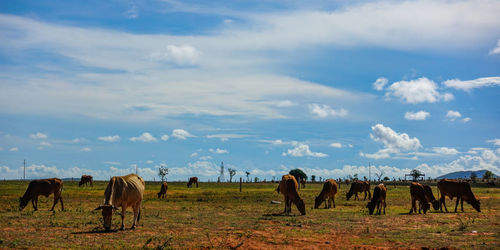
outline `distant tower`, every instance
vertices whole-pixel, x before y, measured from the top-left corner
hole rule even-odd
[[[223,162],[221,162],[220,171],[220,176],[218,177],[218,181],[221,182],[225,182],[224,171],[224,167]]]

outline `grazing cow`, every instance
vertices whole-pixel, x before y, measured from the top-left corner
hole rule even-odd
[[[93,186],[93,177],[89,175],[82,175],[81,179],[79,183],[79,186],[81,186],[85,184],[86,185],[90,184],[90,186]]]
[[[53,211],[56,204],[59,200],[61,204],[61,210],[64,211],[64,207],[62,198],[63,180],[56,178],[51,178],[49,179],[45,179],[33,180],[29,183],[28,187],[23,196],[19,198],[20,202],[20,210],[24,209],[30,200],[31,200],[34,210],[37,211],[38,209],[37,204],[38,206],[38,196],[43,195],[47,198],[50,194],[54,194],[54,200],[53,205],[50,211]]]
[[[144,180],[139,176],[135,174],[130,174],[125,176],[116,176],[111,178],[104,193],[104,204],[99,206],[94,210],[102,210],[103,220],[103,225],[107,231],[111,228],[113,211],[114,211],[121,207],[121,217],[122,221],[120,230],[124,230],[124,219],[127,206],[132,206],[134,213],[133,223],[131,228],[133,229],[140,220],[141,208],[140,208],[142,201],[145,188]]]
[[[335,208],[335,195],[337,192],[337,184],[334,179],[327,179],[324,183],[323,188],[319,195],[315,197],[315,204],[314,208],[316,209],[320,206],[323,201],[325,202],[325,208],[331,208],[331,203],[333,203],[333,207]],[[328,206],[327,203],[327,198],[328,200]]]
[[[445,201],[445,196],[448,196],[452,201],[454,197],[457,197],[455,212],[457,212],[457,208],[460,200],[461,202],[461,208],[463,213],[463,202],[464,200],[468,203],[472,205],[473,208],[480,212],[480,201],[476,199],[474,195],[471,190],[470,184],[467,182],[451,179],[443,179],[438,182],[437,186],[441,194],[440,203],[439,201],[440,209],[441,213],[443,204],[446,212],[448,212]]]
[[[282,193],[285,199],[285,206],[284,213],[289,214],[291,211],[291,207],[292,201],[303,216],[306,214],[304,201],[300,198],[297,190],[298,186],[298,184],[294,176],[288,174],[283,176],[281,182],[280,181],[278,192]]]
[[[386,201],[386,194],[387,190],[384,184],[382,183],[381,183],[374,188],[373,196],[370,202],[369,201],[366,207],[369,209],[369,214],[372,215],[376,205],[377,209],[377,214],[381,214],[381,206],[383,206],[383,212],[385,215]]]
[[[359,181],[359,180],[351,183],[351,185],[350,189],[346,195],[346,199],[348,200],[353,196],[351,195],[355,195],[355,196],[354,200],[358,199],[359,201],[358,192],[364,192],[365,196],[364,195],[364,200],[366,200],[367,196],[367,192],[368,194],[368,199],[372,198],[371,197],[370,186],[369,182],[365,181]]]
[[[191,177],[189,180],[188,184],[187,182],[187,187],[190,188],[192,187],[192,184],[196,184],[197,189],[198,187],[198,178],[196,177]]]
[[[300,181],[301,185],[302,188],[306,188],[306,184],[305,186],[306,183],[306,180],[305,179],[301,179]]]
[[[165,198],[167,193],[168,187],[168,186],[167,182],[163,182],[161,186],[160,192],[158,194],[157,192],[158,198],[162,197],[160,198]]]
[[[420,202],[419,203],[419,207],[418,212],[420,214],[422,209],[425,215],[428,209],[430,209],[430,206],[426,197],[424,186],[421,184],[416,182],[412,182],[410,186],[410,190],[412,203],[412,206],[409,213],[410,214],[414,212],[416,213],[417,212],[416,205],[416,201]]]
[[[439,210],[439,201],[435,199],[435,197],[433,194],[432,189],[430,186],[423,184],[422,184],[424,189],[426,200],[431,203],[435,211]]]

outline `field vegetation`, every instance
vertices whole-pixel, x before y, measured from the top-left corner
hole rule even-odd
[[[410,202],[409,185],[387,186],[387,214],[370,216],[365,208],[367,201],[346,201],[345,195],[348,189],[343,183],[336,197],[336,209],[313,209],[315,196],[321,191],[322,183],[309,184],[299,192],[306,204],[307,214],[302,217],[293,205],[291,215],[283,215],[284,204],[282,195],[276,192],[277,183],[243,183],[243,191],[239,193],[239,183],[201,183],[199,188],[187,188],[185,182],[170,182],[166,199],[159,199],[156,195],[160,188],[160,183],[146,182],[146,191],[142,207],[141,221],[136,229],[130,230],[133,216],[132,209],[128,210],[125,219],[126,231],[117,230],[121,222],[119,214],[113,217],[113,230],[107,232],[103,230],[100,211],[93,211],[103,200],[103,195],[107,182],[97,181],[93,187],[78,187],[78,182],[65,181],[64,185],[63,198],[66,211],[60,211],[60,203],[53,212],[49,212],[53,200],[52,196],[39,198],[39,210],[34,212],[30,203],[23,211],[19,211],[19,198],[26,189],[28,181],[1,181],[0,189],[0,248],[241,248],[245,249],[278,248],[344,248],[367,247],[410,248],[430,247],[479,248],[491,249],[500,247],[500,188],[474,187],[473,192],[481,201],[481,213],[476,212],[470,205],[464,204],[465,213],[443,213],[431,211],[425,215],[414,214],[408,215],[411,206]],[[447,199],[448,210],[453,211],[455,203]],[[281,204],[274,204],[270,201],[281,201]],[[434,195],[438,190],[433,186]]]

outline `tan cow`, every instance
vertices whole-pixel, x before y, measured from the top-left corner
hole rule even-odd
[[[28,187],[23,196],[19,198],[20,202],[20,210],[24,209],[30,200],[31,200],[34,210],[37,211],[38,209],[37,204],[38,206],[38,196],[43,195],[47,198],[50,194],[54,194],[54,200],[53,205],[50,211],[53,211],[56,204],[59,200],[61,204],[61,210],[64,211],[64,207],[62,198],[63,180],[56,178],[51,178],[49,179],[45,179],[33,180],[29,183]]]
[[[439,201],[435,199],[435,196],[433,195],[432,188],[430,186],[423,184],[422,184],[424,189],[426,200],[431,203],[435,211],[439,210]]]
[[[419,203],[419,207],[418,212],[420,214],[422,209],[425,215],[428,209],[430,209],[430,206],[426,197],[424,186],[421,184],[416,182],[412,182],[410,186],[410,191],[412,203],[412,206],[409,213],[410,214],[414,212],[416,213],[417,212],[416,205],[416,201],[420,202]]]
[[[471,190],[470,184],[468,182],[451,179],[442,179],[436,184],[441,194],[440,203],[439,201],[441,213],[443,204],[446,212],[448,212],[445,201],[445,196],[448,196],[452,201],[454,197],[457,197],[455,212],[457,212],[457,208],[460,200],[461,202],[461,209],[463,213],[463,202],[464,200],[468,203],[472,205],[473,208],[480,212],[480,201],[476,199],[474,195]]]
[[[320,206],[323,201],[325,202],[325,208],[331,208],[331,203],[333,203],[333,207],[335,208],[335,195],[337,192],[337,184],[334,179],[327,179],[324,183],[323,188],[319,195],[315,197],[315,206],[313,206],[317,209]],[[327,203],[327,198],[328,200],[328,206]]]
[[[120,230],[124,230],[124,220],[126,209],[127,207],[132,206],[134,213],[133,223],[131,228],[134,229],[140,218],[141,208],[140,208],[142,201],[145,188],[145,182],[141,177],[135,174],[130,174],[125,176],[116,176],[111,178],[104,193],[104,203],[94,210],[102,210],[103,220],[103,225],[107,231],[111,228],[113,211],[121,207],[121,217],[122,221]]]
[[[192,187],[192,184],[196,184],[197,189],[198,187],[198,177],[191,177],[189,180],[188,184],[187,182],[187,187],[190,188]]]
[[[350,190],[346,193],[346,199],[349,200],[352,196],[353,195],[355,196],[354,200],[358,199],[359,201],[358,193],[360,192],[364,192],[365,196],[364,195],[364,200],[366,200],[367,196],[367,192],[368,194],[368,199],[370,199],[371,198],[370,185],[368,181],[362,181],[356,180],[358,181],[353,181],[351,184]]]
[[[285,201],[285,206],[284,213],[289,214],[291,211],[291,207],[292,201],[303,216],[306,214],[305,205],[304,201],[300,198],[297,190],[298,186],[298,184],[294,176],[288,174],[283,176],[281,182],[280,181],[278,192],[281,192],[283,194]]]
[[[89,175],[82,175],[81,179],[79,183],[79,186],[81,186],[85,184],[86,185],[90,184],[90,186],[93,186],[93,177]]]
[[[158,194],[157,192],[158,198],[162,197],[160,198],[165,198],[167,193],[168,187],[168,186],[167,182],[163,182],[161,186],[160,192]]]
[[[385,215],[386,201],[386,194],[387,190],[384,184],[382,183],[381,183],[374,188],[373,196],[370,202],[369,201],[366,207],[369,209],[369,214],[372,215],[376,205],[377,209],[377,214],[381,214],[381,208],[383,205],[383,212]]]

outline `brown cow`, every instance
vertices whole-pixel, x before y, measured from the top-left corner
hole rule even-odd
[[[305,186],[306,183],[306,180],[305,179],[301,179],[300,181],[301,185],[302,188],[306,188],[306,184]]]
[[[53,205],[50,211],[53,211],[56,204],[59,200],[61,204],[61,210],[64,211],[64,207],[62,198],[63,180],[56,178],[52,178],[48,179],[33,180],[29,183],[28,187],[23,196],[19,198],[20,202],[20,210],[24,209],[30,200],[31,200],[34,210],[37,211],[38,209],[37,204],[38,206],[38,196],[43,195],[47,198],[50,194],[54,194],[54,200]]]
[[[85,184],[86,185],[90,184],[90,186],[93,186],[93,177],[89,175],[82,175],[81,179],[79,183],[79,186],[81,186]]]
[[[120,230],[124,230],[124,219],[127,206],[132,206],[134,213],[133,223],[131,228],[133,229],[139,221],[141,212],[141,205],[145,188],[144,180],[139,176],[135,174],[130,174],[125,176],[116,176],[111,178],[104,193],[105,198],[104,200],[104,204],[99,206],[95,210],[102,210],[103,220],[103,225],[107,231],[111,228],[113,211],[121,207],[121,217],[122,221]]]
[[[158,194],[157,192],[158,198],[162,197],[160,198],[165,198],[167,193],[168,187],[168,186],[167,182],[163,182],[161,186],[160,192]]]
[[[377,209],[377,214],[381,214],[381,206],[383,206],[383,212],[385,215],[386,201],[386,194],[387,190],[384,184],[382,183],[381,183],[374,188],[373,196],[370,202],[369,201],[366,207],[369,209],[369,214],[372,215],[376,205]]]
[[[315,197],[315,204],[314,208],[318,208],[323,201],[325,202],[325,208],[331,208],[331,203],[333,203],[333,207],[335,208],[335,195],[337,192],[337,184],[334,179],[327,179],[324,183],[323,188],[319,195]],[[326,198],[327,200],[328,198],[328,206],[327,203]]]
[[[417,212],[416,205],[416,201],[420,202],[419,203],[419,207],[418,212],[420,214],[422,209],[425,215],[428,209],[430,209],[430,206],[426,197],[424,186],[421,184],[416,182],[412,182],[410,186],[410,190],[412,203],[412,206],[409,213],[410,214],[414,212],[416,213]]]
[[[190,188],[192,187],[192,184],[196,184],[197,189],[198,187],[198,177],[191,177],[189,180],[188,184],[187,182],[187,187]]]
[[[298,184],[294,176],[288,174],[283,176],[281,181],[279,185],[279,189],[278,191],[282,193],[285,199],[285,206],[284,213],[289,214],[291,211],[291,207],[292,201],[303,216],[304,215],[306,214],[304,201],[300,198],[298,192],[297,193]]]
[[[368,193],[368,199],[372,198],[371,197],[370,186],[369,182],[365,181],[360,181],[358,180],[353,182],[352,181],[350,189],[346,195],[346,199],[348,200],[353,196],[351,195],[355,195],[355,196],[354,200],[358,199],[359,201],[358,192],[364,192],[365,195],[364,200],[366,200],[367,196],[367,191]]]
[[[457,197],[455,212],[457,212],[457,208],[460,200],[461,202],[461,208],[463,213],[463,202],[464,200],[468,203],[472,205],[473,208],[480,212],[480,201],[476,199],[474,195],[471,190],[470,184],[467,182],[451,179],[443,179],[438,182],[437,186],[441,194],[440,203],[439,201],[440,207],[440,211],[442,212],[442,205],[444,205],[446,213],[448,212],[445,201],[445,196],[448,196],[452,201],[454,197]]]
[[[439,210],[439,201],[435,199],[435,197],[433,194],[432,189],[430,186],[423,184],[422,184],[424,189],[426,200],[431,203],[435,211]]]

